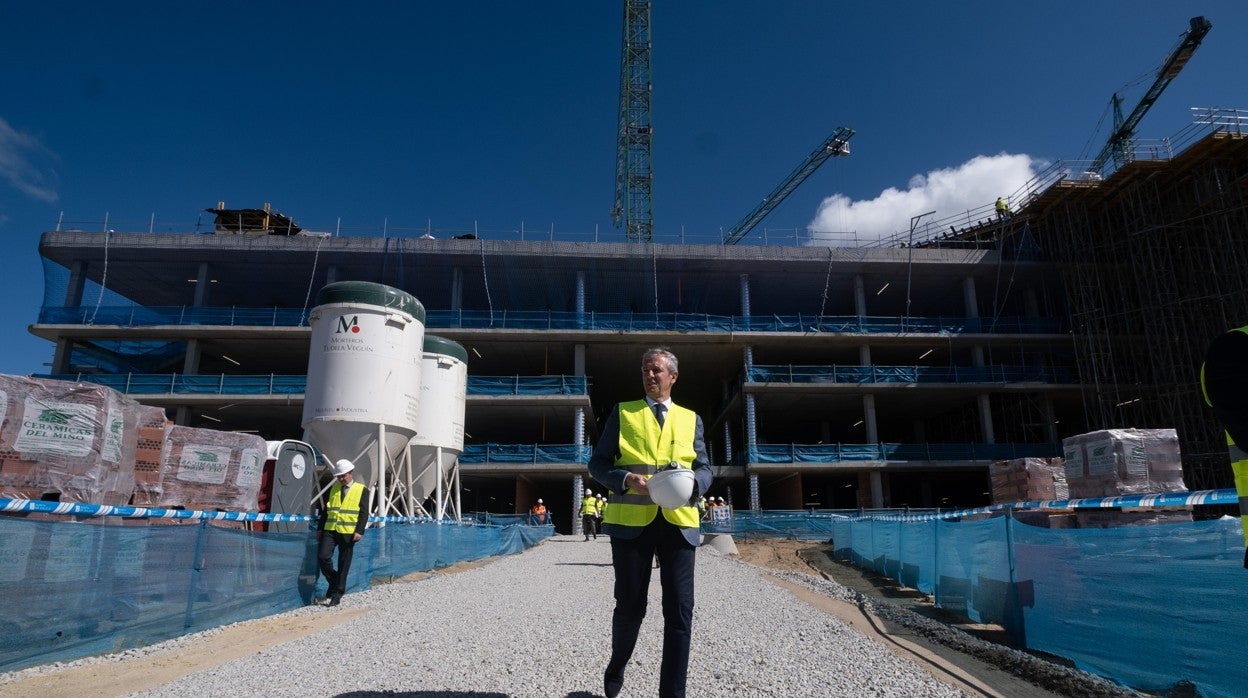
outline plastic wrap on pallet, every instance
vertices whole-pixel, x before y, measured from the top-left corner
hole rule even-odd
[[[1068,490],[1065,477],[1065,466],[1062,458],[1033,458],[1012,459],[994,462],[989,467],[992,500],[993,504],[1030,501],[1064,499],[1068,498]]]
[[[128,504],[135,486],[134,461],[137,435],[138,403],[111,388],[92,384],[4,375],[0,377],[0,497],[35,499],[54,496],[61,501],[111,505]]]
[[[157,506],[193,509],[219,509],[253,511],[258,510],[258,498],[266,447],[264,439],[256,435],[174,425],[168,429],[162,456],[161,495]]]
[[[137,439],[135,453],[135,489],[133,503],[138,506],[157,506],[163,492],[162,482],[163,478],[162,455],[167,432],[170,427],[164,408],[140,405],[138,409]]]
[[[1133,494],[1185,491],[1180,450],[1176,431],[1172,429],[1114,429],[1092,432],[1064,439],[1065,474],[1071,498],[1094,498]]]

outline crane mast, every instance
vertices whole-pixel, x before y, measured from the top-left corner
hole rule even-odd
[[[743,238],[810,175],[831,156],[849,156],[848,140],[856,133],[853,129],[846,127],[839,127],[814,151],[753,210],[749,213],[728,232],[724,241],[725,245],[736,244]]]
[[[623,223],[628,241],[650,242],[653,232],[651,118],[650,0],[625,0],[621,68],[615,198],[612,216],[617,228]]]
[[[1154,82],[1138,104],[1126,118],[1122,118],[1121,97],[1118,93],[1113,96],[1115,130],[1104,147],[1089,167],[1089,171],[1096,172],[1112,157],[1116,165],[1120,166],[1131,159],[1131,144],[1136,126],[1169,84],[1180,73],[1213,25],[1204,16],[1198,16],[1189,19],[1189,27],[1180,43],[1166,59],[1158,71]]]

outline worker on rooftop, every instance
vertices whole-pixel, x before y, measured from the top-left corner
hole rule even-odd
[[[1008,203],[1004,197],[998,197],[995,203],[995,208],[998,220],[1005,220],[1011,216],[1011,212]]]

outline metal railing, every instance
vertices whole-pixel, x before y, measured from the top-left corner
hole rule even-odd
[[[221,395],[303,395],[306,390],[307,377],[303,375],[224,375],[146,374],[41,374],[34,377],[104,385],[125,394],[172,394],[181,395],[198,394]],[[469,376],[467,387],[467,395],[588,395],[588,384],[585,376],[552,375],[548,376]]]
[[[796,332],[811,333],[1054,334],[1065,332],[1061,319],[1044,317],[947,317],[851,316],[802,314],[740,316],[682,313],[638,313],[551,311],[496,311],[427,311],[426,326],[433,329],[506,329],[612,331]],[[307,325],[307,311],[288,308],[265,308],[170,306],[165,307],[105,306],[98,308],[45,306],[40,310],[39,323],[53,325],[113,325],[125,327],[173,326],[298,327]]]

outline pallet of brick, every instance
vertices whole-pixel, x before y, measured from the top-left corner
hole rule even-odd
[[[1113,429],[1093,432],[1064,439],[1065,473],[1071,498],[1097,498],[1181,491],[1187,490],[1183,477],[1180,450],[1176,431],[1172,429]]]
[[[136,506],[157,506],[163,492],[162,481],[162,454],[169,424],[164,409],[160,407],[140,405],[138,409],[138,420],[135,456],[135,491],[132,503]]]
[[[989,465],[992,503],[996,504],[1063,499],[1068,498],[1068,491],[1065,479],[1065,466],[1062,458],[1020,458],[995,462]]]
[[[161,494],[157,506],[164,508],[180,507],[186,509],[205,510],[254,511],[258,509],[258,498],[266,445],[264,439],[256,435],[174,425],[168,431],[162,456]]]
[[[134,454],[136,442],[137,403],[113,389],[99,385],[5,375],[0,377],[0,496],[111,505],[128,504],[134,489]]]

